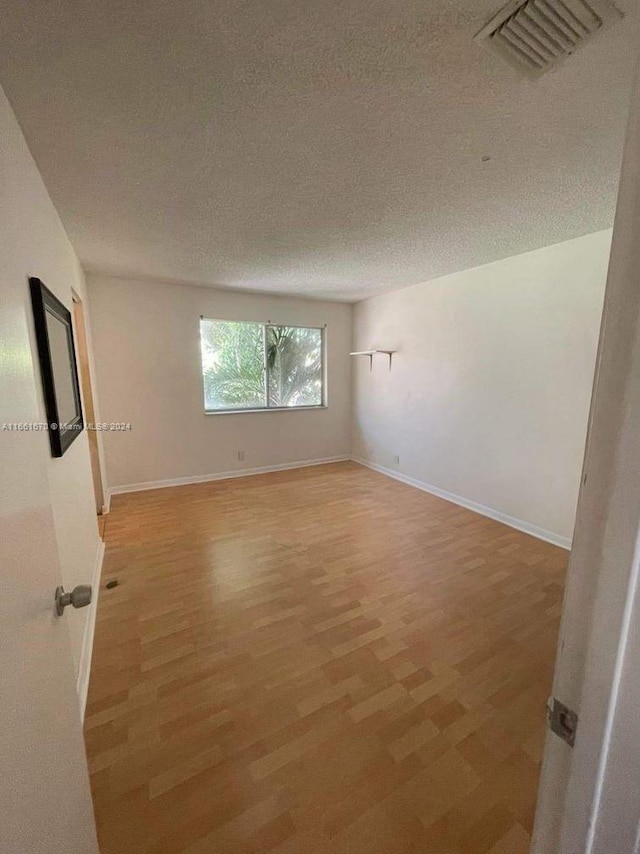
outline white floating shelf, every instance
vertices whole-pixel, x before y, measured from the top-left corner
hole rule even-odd
[[[394,349],[374,349],[376,350],[356,351],[350,353],[350,356],[366,356],[369,358],[370,370],[371,372],[372,368],[373,356],[377,353],[386,354],[389,358],[389,370],[391,370],[392,360],[392,355],[397,351]]]

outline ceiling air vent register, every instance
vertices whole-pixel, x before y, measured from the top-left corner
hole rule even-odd
[[[622,13],[608,0],[512,0],[474,37],[527,76],[536,77],[548,71],[557,65],[595,34],[622,17]]]

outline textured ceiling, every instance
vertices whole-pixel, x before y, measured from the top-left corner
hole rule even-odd
[[[528,81],[472,40],[473,36],[503,3],[487,0],[132,0],[4,0],[0,36],[0,78],[84,268],[112,273],[352,300],[587,233],[611,225],[634,52],[638,43],[638,5],[632,0],[617,0],[627,19],[595,38],[557,70],[536,81]]]

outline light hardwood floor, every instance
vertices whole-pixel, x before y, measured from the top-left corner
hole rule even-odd
[[[106,526],[107,544],[85,729],[101,854],[409,854],[518,854],[529,849],[567,552],[352,463],[340,464],[114,497]],[[120,586],[106,591],[103,584],[114,577]]]

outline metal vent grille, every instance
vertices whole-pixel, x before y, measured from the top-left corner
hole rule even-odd
[[[545,73],[571,54],[587,40],[610,23],[621,18],[623,14],[608,0],[511,0],[475,37],[523,73],[535,77]]]

